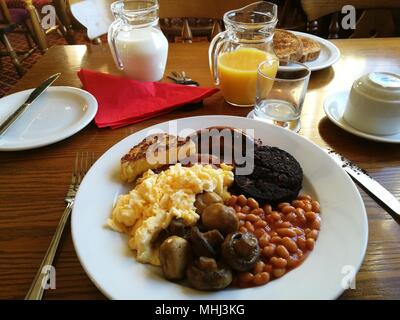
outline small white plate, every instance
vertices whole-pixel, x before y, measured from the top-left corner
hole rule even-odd
[[[94,117],[97,111],[98,105],[96,99],[89,93],[78,88],[62,86],[54,86],[48,88],[41,96],[34,101],[20,117],[0,138],[0,151],[11,151],[32,149],[48,145],[62,140],[74,134],[84,128]],[[34,89],[31,89],[15,93],[0,99],[0,124],[21,105],[22,105]]]
[[[83,180],[77,194],[71,218],[71,226],[72,236],[77,255],[83,267],[96,286],[108,297],[114,299],[152,299],[156,300],[185,299],[229,299],[236,300],[267,299],[335,299],[345,290],[345,285],[359,269],[365,253],[368,239],[368,226],[365,208],[358,190],[349,176],[326,152],[305,138],[290,131],[270,124],[241,117],[235,117],[223,115],[185,118],[162,123],[137,132],[127,137],[112,147],[96,161]],[[119,178],[120,158],[150,133],[163,132],[185,136],[194,130],[213,126],[224,126],[254,130],[254,137],[269,145],[278,147],[291,153],[301,164],[304,174],[303,190],[315,196],[321,204],[321,229],[315,248],[301,266],[293,270],[283,277],[260,287],[245,289],[230,288],[225,290],[212,292],[201,292],[164,279],[160,269],[137,262],[129,249],[127,236],[113,231],[105,226],[118,195],[129,192],[130,186],[121,182]]]
[[[325,99],[324,104],[324,110],[328,118],[334,123],[341,128],[348,132],[360,137],[371,140],[380,142],[393,143],[400,143],[400,132],[396,134],[388,135],[376,135],[364,132],[357,129],[353,127],[347,122],[343,119],[343,115],[349,95],[349,91],[341,91],[333,94]]]
[[[294,31],[289,31],[296,35],[305,37],[310,38],[315,41],[319,43],[321,47],[321,51],[319,56],[316,60],[307,62],[303,63],[309,67],[311,71],[315,71],[319,70],[324,69],[332,65],[338,61],[340,57],[340,50],[331,42],[320,37],[311,34]],[[289,65],[280,67],[287,70],[291,69],[295,70],[297,68]]]

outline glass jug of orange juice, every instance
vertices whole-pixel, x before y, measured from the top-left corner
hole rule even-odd
[[[223,18],[226,30],[216,35],[210,44],[209,51],[209,58],[210,68],[214,78],[215,84],[219,86],[226,101],[232,105],[244,107],[253,106],[255,101],[257,74],[257,69],[260,63],[267,60],[269,63],[264,64],[264,72],[273,78],[276,74],[279,65],[279,61],[274,52],[272,39],[277,20],[277,5],[264,1],[260,1],[237,10],[228,11]]]

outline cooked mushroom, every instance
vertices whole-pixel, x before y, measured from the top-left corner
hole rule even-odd
[[[220,203],[217,203],[210,205],[205,208],[201,217],[202,222],[205,227],[209,230],[216,229],[220,231],[224,235],[237,231],[239,227],[239,220],[234,209],[233,208]]]
[[[239,271],[247,271],[252,269],[258,260],[260,255],[260,248],[257,239],[255,235],[249,232],[242,233],[238,232],[230,234],[226,237],[222,246],[222,256],[225,262],[233,269]]]
[[[201,257],[195,261],[188,267],[186,272],[187,278],[192,287],[201,290],[219,290],[224,288],[228,286],[232,281],[232,273],[229,268],[228,268],[222,264],[216,262],[214,258]]]
[[[196,212],[200,214],[201,215],[206,207],[212,204],[217,203],[223,203],[223,201],[221,197],[216,193],[212,192],[206,192],[196,196],[196,200],[194,204],[196,208]]]
[[[168,227],[168,233],[169,231],[170,235],[174,235],[188,239],[190,235],[190,227],[186,225],[183,219],[181,218],[174,218],[170,223]]]
[[[194,227],[191,229],[190,240],[192,247],[194,253],[198,256],[210,257],[211,258],[216,256],[217,254],[217,249],[212,246],[211,241],[208,240],[203,233],[199,231],[198,227]]]
[[[169,236],[161,245],[159,250],[159,254],[162,271],[163,271],[165,278],[172,280],[177,280],[183,278],[185,274],[185,270],[191,258],[191,251],[189,242],[183,238],[176,236]]]

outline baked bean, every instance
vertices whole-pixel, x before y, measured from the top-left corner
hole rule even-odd
[[[286,221],[293,222],[295,221],[297,217],[295,213],[293,212],[292,212],[288,214],[284,217],[285,222]]]
[[[303,209],[299,208],[297,208],[295,214],[296,212],[298,222],[301,224],[305,223],[306,221],[305,215],[305,211]]]
[[[311,228],[314,229],[319,230],[320,228],[320,220],[317,216],[317,220],[316,218],[311,224]]]
[[[272,271],[274,272],[272,272],[275,277],[278,278],[284,275],[286,271],[284,268],[277,268]]]
[[[261,228],[256,228],[254,232],[254,234],[259,240],[263,235],[267,234],[266,233],[265,229]]]
[[[292,206],[296,208],[300,208],[304,209],[304,202],[301,200],[293,200],[292,202]]]
[[[239,229],[239,232],[244,233],[246,233],[248,231],[246,227],[245,226],[241,226]]]
[[[265,234],[260,237],[259,242],[260,247],[263,248],[268,245],[270,241],[270,237],[269,235],[265,233]]]
[[[257,209],[252,209],[250,212],[250,213],[255,215],[260,216],[264,214],[264,210],[260,208],[255,208]]]
[[[288,206],[290,206],[290,203],[286,202],[282,202],[284,203],[279,203],[277,207],[280,211],[285,207]]]
[[[243,206],[242,207],[241,212],[246,214],[250,213],[251,209],[249,206],[245,205]]]
[[[234,208],[236,212],[241,212],[241,205],[240,207],[237,203],[233,208]]]
[[[244,226],[245,222],[245,220],[239,220],[239,226]]]
[[[237,212],[237,215],[240,220],[245,220],[246,218],[246,214],[245,214],[241,212]]]
[[[267,222],[261,219],[259,219],[259,220],[255,222],[254,226],[257,228],[265,228],[267,226]]]
[[[278,245],[276,248],[276,254],[281,257],[285,259],[288,259],[290,256],[289,252],[286,247],[282,245]]]
[[[272,243],[268,245],[263,248],[261,252],[263,256],[269,258],[267,257],[272,257],[275,253],[276,245]]]
[[[274,266],[278,268],[285,268],[287,265],[287,260],[283,258],[279,258],[274,256],[270,259],[270,263]]]
[[[302,250],[305,250],[306,246],[306,240],[304,238],[298,237],[297,239],[297,243],[298,247]]]
[[[238,204],[241,206],[243,206],[247,204],[247,198],[243,195],[239,195],[237,199]]]
[[[296,235],[295,231],[291,230],[293,229],[287,228],[279,228],[275,231],[277,232],[279,236],[286,237],[295,237]]]
[[[270,278],[270,274],[267,272],[262,272],[260,273],[255,275],[253,281],[254,284],[257,285],[263,285],[269,282]]]
[[[250,213],[246,216],[246,220],[250,221],[250,222],[254,223],[260,220],[260,217],[256,215]]]
[[[245,225],[246,229],[250,232],[252,233],[256,230],[255,229],[251,222],[247,221],[246,220]]]
[[[257,201],[253,198],[248,198],[247,201],[247,205],[251,207],[252,209],[256,209],[259,208],[259,205]]]
[[[272,208],[271,205],[267,204],[263,206],[263,209],[266,214],[270,214],[272,212]]]
[[[271,264],[265,264],[264,271],[264,272],[268,272],[270,274],[272,273],[273,267]]]
[[[298,266],[299,264],[299,260],[294,257],[289,257],[291,258],[287,259],[287,267],[290,268],[294,268]]]
[[[315,240],[312,238],[308,238],[306,241],[306,245],[307,249],[312,250],[314,249],[315,244]]]
[[[260,273],[264,271],[265,263],[262,261],[257,261],[257,262],[253,270],[253,274],[255,274],[255,275]]]
[[[226,201],[226,205],[231,206],[233,207],[236,203],[237,201],[237,196],[233,195]]]
[[[277,232],[275,231],[271,231],[270,234],[271,237],[278,236]]]
[[[254,275],[252,273],[248,272],[242,272],[244,273],[240,273],[238,277],[239,279],[240,284],[244,285],[248,284],[252,282],[254,278]]]
[[[280,244],[282,240],[281,237],[277,236],[273,236],[273,238],[272,236],[270,242],[276,244]]]
[[[282,240],[282,244],[289,252],[294,253],[296,252],[298,248],[296,242],[292,240],[292,239],[288,237],[284,237]]]
[[[312,201],[311,203],[312,207],[312,211],[315,211],[313,212],[319,213],[320,211],[320,205],[318,201]]]
[[[312,222],[316,219],[317,219],[317,214],[315,212],[309,211],[311,212],[307,212],[304,214],[307,220],[307,221]]]
[[[309,202],[305,202],[304,209],[306,212],[312,211],[313,210],[312,208],[312,204]]]
[[[292,226],[292,224],[290,222],[286,221],[284,222],[280,222],[276,223],[275,227],[278,228],[291,228]]]
[[[287,214],[293,212],[295,212],[295,208],[293,206],[289,205],[287,206],[286,206],[281,209],[282,213]]]
[[[294,228],[292,229],[296,232],[297,236],[303,235],[304,233],[303,229],[299,228]]]
[[[306,228],[305,230],[304,228],[304,233],[307,234],[312,231],[311,230],[310,228]]]
[[[298,200],[306,200],[311,201],[312,199],[310,195],[305,194],[301,194],[298,196]]]
[[[281,217],[279,213],[275,211],[274,211],[268,216],[270,217],[274,220],[272,221],[277,221],[281,220]]]
[[[306,234],[306,238],[309,239],[307,238],[311,238],[315,240],[316,240],[318,236],[318,232],[319,234],[318,230],[311,230],[310,232]]]

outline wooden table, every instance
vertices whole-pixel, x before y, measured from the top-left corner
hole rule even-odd
[[[246,115],[250,109],[231,107],[225,103],[219,93],[205,101],[204,106],[195,111],[178,110],[167,115],[115,130],[99,129],[92,124],[74,136],[56,144],[39,149],[19,152],[0,153],[0,298],[23,298],[27,291],[48,246],[64,207],[64,197],[69,183],[76,151],[90,151],[99,156],[123,138],[145,127],[168,120],[187,116],[213,114]],[[335,66],[312,74],[303,113],[301,134],[323,147],[333,148],[366,169],[376,179],[400,199],[400,145],[376,143],[353,136],[338,128],[325,117],[322,107],[323,100],[328,94],[349,88],[354,80],[363,74],[375,70],[382,70],[400,73],[400,39],[368,39],[364,40],[334,40],[342,53],[342,58]],[[400,226],[393,218],[376,204],[371,198],[361,191],[367,209],[369,222],[369,243],[364,262],[357,276],[356,289],[347,291],[343,294],[342,299],[389,298],[400,298]],[[115,74],[119,74],[114,65],[108,47],[104,46],[61,46],[51,48],[45,55],[14,87],[13,92],[34,87],[50,75],[59,72],[63,73],[56,85],[82,86],[76,74],[81,67]],[[69,225],[60,246],[58,257],[55,262],[57,289],[45,292],[45,299],[100,299],[105,298],[89,280],[78,260],[72,243]],[[167,72],[174,70],[184,70],[204,86],[212,86],[207,59],[208,43],[171,44]]]

